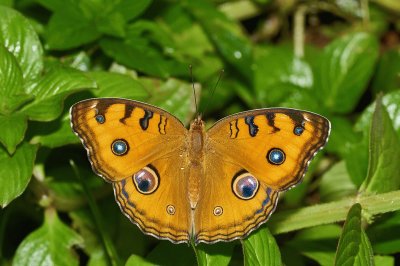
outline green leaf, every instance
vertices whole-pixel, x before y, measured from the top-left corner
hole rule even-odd
[[[209,266],[216,265],[229,265],[232,255],[234,247],[234,243],[218,243],[211,245],[203,244],[193,247],[196,254],[197,262],[198,265],[202,266],[211,265]]]
[[[16,147],[24,138],[25,133],[27,126],[27,116],[23,114],[19,113],[15,113],[13,114],[4,116],[0,114],[0,127],[2,131],[0,135],[0,142],[6,147],[9,154],[14,154]]]
[[[127,29],[127,36],[125,40],[121,40],[108,38],[103,38],[100,42],[100,46],[104,52],[118,62],[131,68],[154,76],[166,78],[173,74],[177,74],[188,73],[187,68],[184,64],[173,59],[169,54],[176,50],[173,40],[166,32],[155,23],[150,21],[137,21],[137,22],[130,24]],[[162,46],[164,50],[159,50]]]
[[[135,254],[132,254],[127,261],[125,265],[126,266],[152,266],[155,265],[144,258],[139,256]]]
[[[341,228],[337,225],[334,224],[330,225],[323,225],[310,228],[299,231],[293,239],[286,243],[285,248],[290,247],[291,250],[295,250],[303,255],[316,261],[323,266],[329,266],[333,265],[334,261],[335,251],[340,234]]]
[[[95,24],[80,14],[71,14],[55,12],[49,22],[45,35],[46,40],[48,45],[50,49],[59,50],[64,50],[78,47],[79,46],[90,42],[95,40],[101,36],[101,34],[96,28]]]
[[[339,240],[338,246],[335,259],[335,265],[374,265],[372,249],[367,236],[364,231],[361,227],[361,205],[357,203],[352,206],[349,211],[343,229],[342,234]]]
[[[394,129],[390,118],[385,108],[382,103],[382,99],[380,95],[376,101],[375,111],[373,115],[370,133],[369,151],[369,162],[368,173],[366,178],[360,189],[369,192],[381,193],[395,190],[400,188],[400,182],[398,164],[400,161],[400,140]]]
[[[34,122],[30,123],[29,127],[29,131],[33,136],[29,143],[36,144],[40,144],[45,147],[54,148],[60,147],[69,144],[75,144],[80,143],[79,139],[76,136],[71,130],[69,113],[65,113],[60,119],[55,120],[51,122]]]
[[[90,72],[86,74],[95,81],[99,89],[92,91],[96,97],[118,97],[132,99],[142,101],[148,99],[149,95],[143,85],[138,81],[134,79],[127,75],[102,71],[96,72]]]
[[[4,208],[7,205],[14,199],[21,195],[26,188],[30,180],[32,175],[33,167],[36,155],[37,147],[24,142],[17,148],[14,154],[10,156],[1,146],[0,149],[0,206]]]
[[[241,30],[235,22],[231,20],[223,13],[218,10],[208,2],[203,0],[204,1],[186,1],[185,6],[192,15],[197,19],[204,30],[212,41],[214,45],[227,62],[229,62],[236,70],[250,82],[252,81],[252,74],[251,70],[252,58],[252,47],[249,39],[245,37]]]
[[[352,202],[357,201],[363,206],[369,215],[375,215],[400,210],[400,190],[390,192],[376,195],[360,194],[356,195],[354,198],[341,200],[323,204],[319,204],[307,207],[293,209],[291,210],[283,210],[272,215],[268,223],[269,228],[273,234],[283,233],[297,230],[318,225],[332,223],[345,220],[347,212],[346,210],[349,209]]]
[[[384,92],[389,92],[400,88],[400,81],[399,77],[400,69],[400,48],[395,49],[387,51],[382,55],[378,64],[375,76],[372,83],[372,87],[375,92],[383,91]]]
[[[22,72],[14,55],[1,45],[0,46],[0,96],[2,100],[0,102],[0,114],[4,114],[6,115],[10,114],[14,111],[21,105],[31,98],[31,97],[25,94],[23,86],[23,76]]]
[[[245,265],[275,265],[279,266],[282,265],[281,259],[281,255],[278,247],[274,238],[268,229],[264,226],[255,233],[251,234],[248,238],[242,241]]]
[[[396,90],[387,94],[382,97],[382,102],[386,109],[392,121],[392,125],[396,131],[399,138],[400,138],[400,122],[398,118],[400,115],[400,90]],[[372,117],[375,110],[376,101],[367,107],[363,112],[361,116],[358,120],[355,126],[356,130],[364,132],[366,136],[368,135],[370,130]]]
[[[257,50],[255,57],[254,84],[258,99],[262,105],[275,105],[288,98],[291,93],[296,90],[300,92],[309,90],[312,86],[313,82],[313,74],[311,68],[308,63],[301,59],[294,56],[291,47],[287,47],[283,46],[279,47],[271,47],[263,47]]]
[[[22,72],[25,81],[31,80],[37,77],[41,72],[43,67],[42,56],[43,52],[41,44],[35,31],[27,19],[14,10],[0,5],[0,44],[4,45],[15,57]]]
[[[63,109],[63,100],[69,95],[80,90],[91,88],[95,88],[96,86],[95,82],[89,78],[82,72],[69,68],[60,67],[58,68],[54,68],[49,72],[30,86],[27,90],[27,92],[35,96],[35,100],[24,107],[21,111],[28,116],[30,120],[43,121],[50,121],[56,119],[61,113]]]
[[[149,103],[164,109],[166,110],[181,120],[184,124],[188,124],[192,119],[195,112],[195,107],[193,95],[192,85],[189,83],[174,79],[169,79],[165,82],[161,84],[159,80],[145,79],[140,79],[140,81],[146,88],[150,95]],[[168,98],[168,101],[164,100]]]
[[[31,266],[48,265],[79,265],[78,256],[70,249],[75,245],[82,245],[83,241],[82,237],[59,220],[55,209],[47,209],[45,213],[45,220],[43,225],[38,229],[34,231],[25,238],[19,246],[15,254],[13,261],[14,265],[27,265]]]
[[[342,199],[348,196],[357,194],[357,188],[352,181],[347,171],[346,166],[344,161],[340,161],[329,169],[323,176],[321,180],[319,188],[321,201],[326,202]]]
[[[125,35],[125,19],[123,15],[119,13],[112,13],[104,17],[104,15],[100,20],[96,21],[96,25],[99,32],[107,34],[111,36],[118,37],[124,37]]]
[[[118,12],[123,15],[126,21],[132,20],[133,19],[137,17],[141,14],[149,7],[152,2],[152,0],[122,0],[115,6],[114,10]]]
[[[323,54],[314,70],[315,74],[315,84],[314,82],[315,91],[325,107],[336,113],[347,113],[353,110],[357,104],[362,94],[365,90],[372,73],[378,54],[378,42],[374,36],[360,31],[359,33],[349,34],[334,41],[325,48]]]

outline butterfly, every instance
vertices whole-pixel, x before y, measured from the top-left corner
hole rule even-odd
[[[167,239],[174,243],[191,242],[197,243],[201,242],[210,243],[244,238],[266,221],[275,210],[280,192],[287,190],[300,182],[306,171],[311,159],[326,144],[330,131],[330,121],[316,113],[285,108],[270,108],[247,111],[228,116],[220,120],[207,130],[204,123],[200,117],[195,118],[188,129],[176,117],[164,110],[142,102],[117,98],[98,98],[81,101],[72,106],[70,112],[72,128],[85,147],[94,172],[112,184],[116,200],[122,212],[145,233],[160,239]]]

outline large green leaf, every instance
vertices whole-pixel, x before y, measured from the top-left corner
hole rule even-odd
[[[228,265],[231,259],[234,246],[234,243],[218,243],[213,245],[201,244],[194,247],[195,252],[196,254],[197,262],[199,266],[207,266],[218,265],[222,266],[224,265]]]
[[[58,68],[53,68],[52,70],[32,84],[27,88],[27,92],[35,96],[35,100],[24,107],[21,111],[28,116],[30,120],[45,121],[50,121],[56,119],[61,113],[63,109],[63,100],[69,95],[80,90],[96,87],[96,83],[82,72],[69,68],[60,67]]]
[[[13,262],[16,265],[38,266],[51,265],[79,265],[78,256],[70,249],[75,245],[82,245],[83,241],[82,237],[59,220],[56,210],[51,208],[46,210],[44,224],[38,229],[34,231],[25,238],[19,246],[15,254]]]
[[[385,108],[382,103],[382,98],[378,97],[376,103],[371,125],[369,145],[369,164],[367,176],[360,189],[369,192],[382,193],[398,189],[400,188],[400,173],[398,168],[398,164],[400,161],[400,140],[393,127],[392,122]]]
[[[267,228],[268,227],[264,227],[251,235],[246,239],[242,241],[245,265],[268,265],[272,266],[274,265],[278,266],[282,265],[281,259],[281,255],[278,247],[274,238],[270,232]]]
[[[363,266],[370,265],[374,265],[373,256],[373,252],[370,243],[366,234],[361,227],[361,205],[357,203],[352,206],[349,211],[343,229],[341,236],[339,240],[338,246],[335,259],[335,265],[350,265],[348,266],[357,265]]]
[[[294,56],[291,47],[274,47],[271,46],[258,49],[255,56],[254,86],[257,94],[257,98],[262,105],[276,105],[285,99],[287,99],[293,91],[298,90],[300,93],[305,90],[309,90],[312,86],[313,82],[313,74],[311,69],[307,62]]]
[[[399,138],[400,138],[400,120],[397,118],[400,117],[400,90],[396,90],[387,94],[382,97],[382,102],[392,121],[392,125],[396,131]],[[355,125],[355,130],[364,132],[366,136],[369,134],[371,123],[372,118],[375,110],[375,106],[376,102],[374,102],[365,109]]]
[[[35,160],[37,147],[24,142],[17,148],[14,154],[10,156],[1,146],[0,149],[0,206],[4,207],[10,203],[14,199],[23,193],[27,186],[31,178],[33,169],[33,165]]]
[[[42,55],[43,52],[41,44],[35,31],[27,19],[14,10],[0,5],[0,44],[5,46],[15,57],[21,69],[23,76],[26,81],[34,79],[39,75],[43,68]]]
[[[315,74],[315,91],[324,105],[333,112],[338,113],[346,113],[353,110],[357,104],[362,94],[365,90],[372,73],[378,54],[378,43],[375,36],[369,34],[360,32],[360,33],[349,34],[334,41],[326,47],[314,70]]]
[[[252,81],[252,74],[251,70],[252,58],[252,47],[250,41],[244,35],[238,25],[231,20],[223,13],[214,8],[209,2],[203,0],[201,1],[185,1],[185,6],[188,10],[199,22],[219,52],[224,58],[228,62],[242,75],[250,82]]]

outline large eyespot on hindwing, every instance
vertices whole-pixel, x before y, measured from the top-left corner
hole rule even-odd
[[[129,150],[129,145],[127,141],[123,139],[115,139],[111,145],[111,149],[114,155],[121,156],[127,154]]]
[[[138,192],[144,194],[150,194],[156,191],[159,185],[159,176],[156,170],[151,167],[147,166],[146,166],[133,175],[133,181]]]
[[[237,197],[244,200],[248,200],[252,198],[256,195],[257,192],[259,187],[259,183],[257,179],[252,175],[249,173],[245,171],[240,171],[234,176],[232,184],[232,190]]]

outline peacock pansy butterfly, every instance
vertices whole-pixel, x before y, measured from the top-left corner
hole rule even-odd
[[[199,117],[192,122],[189,130],[173,115],[159,108],[141,102],[116,98],[100,98],[81,101],[71,107],[71,121],[74,132],[79,136],[87,150],[92,167],[95,172],[113,185],[115,197],[123,213],[145,233],[177,243],[193,241],[211,243],[243,238],[266,221],[274,210],[278,201],[279,192],[289,189],[301,181],[312,158],[326,144],[330,131],[330,123],[326,118],[310,112],[284,108],[270,108],[247,111],[223,118],[206,131],[204,123]]]

